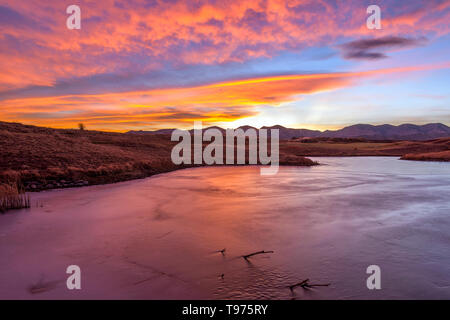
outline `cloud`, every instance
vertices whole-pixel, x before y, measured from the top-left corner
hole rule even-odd
[[[254,114],[259,106],[274,106],[325,90],[334,90],[352,85],[356,77],[369,77],[370,73],[365,74],[325,72],[321,74],[307,74],[304,65],[295,63],[294,59],[280,62],[285,53],[301,58],[300,51],[312,48],[334,48],[336,42],[347,38],[350,42],[340,49],[347,59],[382,59],[391,51],[418,45],[422,36],[432,40],[449,32],[450,7],[448,1],[434,0],[427,1],[413,0],[400,3],[395,0],[383,0],[382,30],[377,30],[377,39],[351,41],[374,33],[365,27],[366,7],[360,0],[338,1],[310,0],[229,0],[225,1],[213,0],[130,0],[76,1],[82,11],[82,30],[67,30],[65,5],[59,2],[3,0],[0,6],[0,104],[1,120],[22,121],[51,126],[72,126],[76,121],[83,120],[95,127],[117,129],[130,123],[155,126],[182,125],[193,119],[230,121]],[[352,67],[348,61],[340,61],[326,52],[323,63],[312,70],[332,70]]]
[[[208,124],[229,122],[256,115],[258,107],[271,106],[279,106],[284,103],[300,99],[302,96],[352,86],[355,80],[394,73],[433,69],[443,66],[426,66],[403,68],[383,69],[359,72],[348,72],[282,75],[249,78],[189,87],[157,88],[134,91],[110,93],[57,95],[21,98],[12,98],[1,101],[0,117],[6,121],[16,121],[54,127],[76,127],[77,123],[82,122],[94,129],[127,130],[134,124],[139,128],[158,128],[171,126],[182,127],[192,126],[193,121],[200,120]]]
[[[82,13],[82,29],[77,31],[69,30],[65,27],[66,14],[64,6],[56,2],[4,0],[0,9],[2,31],[0,47],[9,49],[0,51],[0,90],[36,85],[50,85],[62,79],[93,76],[100,73],[145,73],[164,69],[168,66],[177,68],[195,65],[214,65],[235,62],[242,63],[257,58],[269,58],[287,50],[296,51],[316,45],[332,44],[341,37],[352,38],[367,35],[369,31],[365,26],[366,12],[360,1],[342,1],[338,2],[302,0],[248,0],[243,5],[241,0],[222,1],[200,0],[194,2],[186,1],[105,0],[100,2],[78,0]],[[383,30],[376,30],[382,36],[414,37],[448,32],[450,15],[446,1],[409,1],[400,5],[395,0],[386,0],[383,9]],[[384,52],[355,52],[354,57],[381,58]],[[6,39],[17,39],[16,45]],[[13,49],[27,45],[19,51]]]
[[[383,52],[395,49],[409,48],[422,45],[426,42],[426,38],[422,38],[416,39],[392,36],[388,36],[384,37],[371,39],[362,39],[349,42],[342,45],[339,47],[342,49],[344,58],[349,59],[367,59],[372,60],[385,58],[388,56]]]
[[[31,17],[23,15],[13,9],[6,6],[0,5],[0,26],[4,27],[14,25],[14,27],[18,29],[27,31],[34,30],[38,30],[44,33],[51,31],[43,22],[37,21]]]

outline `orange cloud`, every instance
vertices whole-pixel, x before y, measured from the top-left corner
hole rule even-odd
[[[0,62],[0,91],[34,85],[51,85],[59,79],[79,77],[111,72],[143,72],[158,69],[166,62],[177,64],[211,64],[246,60],[257,57],[271,57],[279,51],[332,42],[339,37],[359,37],[371,32],[365,27],[366,11],[360,2],[344,1],[335,4],[322,0],[206,1],[154,1],[151,6],[144,0],[126,1],[113,0],[95,1],[77,1],[82,10],[82,29],[76,31],[65,28],[65,4],[60,2],[2,0],[4,14],[11,19],[2,23]],[[384,1],[382,6],[383,14],[383,29],[377,31],[376,36],[425,34],[429,33],[448,34],[450,16],[448,1],[426,1],[420,9],[414,9],[414,1],[401,4],[395,1]],[[401,7],[401,13],[390,12]]]
[[[356,79],[387,75],[395,73],[428,70],[450,66],[449,64],[401,68],[384,69],[359,72],[311,74],[286,75],[246,79],[216,83],[202,86],[134,91],[120,93],[67,95],[63,96],[37,97],[3,100],[0,115],[2,119],[55,127],[75,127],[77,123],[82,122],[92,129],[125,130],[132,128],[152,127],[157,128],[172,126],[181,127],[192,126],[193,120],[201,120],[207,124],[227,122],[256,115],[256,107],[267,105],[275,106],[298,99],[300,95],[304,95],[351,86]]]

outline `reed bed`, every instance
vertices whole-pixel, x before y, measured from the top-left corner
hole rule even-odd
[[[25,192],[24,188],[20,186],[20,184],[16,182],[9,182],[5,183],[0,183],[0,213],[5,213],[7,210],[14,209],[30,208],[30,197]]]

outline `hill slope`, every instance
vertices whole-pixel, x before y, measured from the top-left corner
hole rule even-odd
[[[12,123],[0,122],[0,184],[7,181],[20,179],[28,190],[36,190],[60,187],[83,186],[81,185],[108,183],[145,177],[155,174],[188,167],[190,165],[174,165],[171,160],[171,153],[173,146],[178,142],[171,142],[169,134],[139,135],[94,131],[53,129]],[[315,165],[316,163],[304,157],[280,153],[280,164],[306,166]]]

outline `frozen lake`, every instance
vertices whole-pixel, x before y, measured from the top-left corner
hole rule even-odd
[[[33,208],[0,215],[0,299],[41,299],[55,298],[118,299],[423,299],[450,299],[450,163],[413,162],[384,157],[363,157],[359,158],[312,158],[325,165],[313,167],[281,167],[279,173],[273,176],[260,176],[258,167],[213,167],[182,170],[144,179],[109,185],[50,191],[31,195]],[[65,269],[70,265],[78,265],[81,269],[81,290],[67,290]],[[377,264],[381,269],[381,290],[368,290],[366,286],[366,267]],[[293,292],[286,287],[307,278],[316,283],[331,283],[330,287],[320,287],[309,290],[298,288]],[[247,262],[239,256],[260,250],[274,250],[272,254],[254,256]],[[38,293],[30,293],[30,285],[40,289]],[[224,255],[215,251],[227,248]]]

